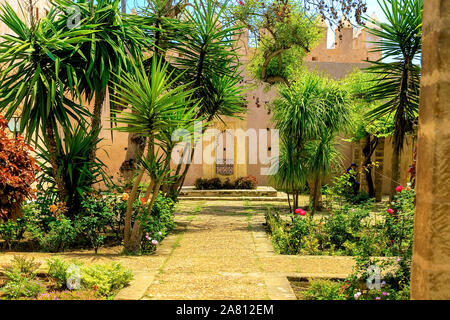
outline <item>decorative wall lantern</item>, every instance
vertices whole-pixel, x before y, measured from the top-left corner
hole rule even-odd
[[[12,117],[9,121],[8,123],[8,127],[11,132],[17,137],[17,136],[20,131],[20,117]]]

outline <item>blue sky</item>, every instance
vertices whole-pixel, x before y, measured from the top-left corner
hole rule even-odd
[[[366,0],[367,5],[368,9],[366,14],[370,16],[374,13],[376,14],[380,21],[386,21],[385,15],[384,14],[377,1],[378,0]],[[144,0],[127,0],[127,9],[128,13],[132,8],[140,7],[138,6],[143,6],[148,1]],[[328,31],[328,47],[332,46],[334,42],[334,31],[330,28]]]

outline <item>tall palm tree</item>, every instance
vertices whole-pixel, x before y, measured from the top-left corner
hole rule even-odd
[[[278,171],[274,172],[273,179],[275,184],[293,194],[294,208],[298,205],[298,196],[302,186],[308,183],[311,191],[311,204],[314,210],[319,209],[319,193],[321,186],[321,178],[326,177],[335,161],[336,157],[336,150],[334,146],[334,140],[337,134],[347,127],[350,121],[347,92],[336,83],[328,79],[312,73],[305,73],[302,79],[292,83],[290,87],[285,86],[280,88],[278,95],[271,108],[273,112],[272,120],[279,131],[281,139],[281,153],[279,162],[274,168],[278,167]]]
[[[394,124],[392,171],[390,194],[392,198],[395,193],[395,187],[399,184],[400,176],[399,160],[404,143],[405,135],[413,130],[413,125],[418,116],[420,81],[420,67],[417,63],[421,53],[421,45],[423,0],[377,0],[386,17],[386,23],[368,19],[375,26],[366,28],[369,33],[381,39],[373,42],[376,46],[375,51],[382,52],[382,57],[379,61],[373,62],[368,71],[377,75],[380,80],[373,85],[369,92],[373,99],[383,101],[381,105],[368,113],[369,117],[375,119],[385,115],[394,115]]]
[[[154,202],[162,184],[166,181],[170,170],[170,163],[171,151],[164,147],[171,144],[171,136],[167,135],[168,128],[176,128],[188,126],[193,120],[199,103],[192,99],[195,90],[189,88],[191,83],[183,85],[176,85],[178,77],[174,77],[173,72],[168,72],[168,65],[153,58],[149,76],[142,62],[136,65],[133,74],[124,74],[119,76],[116,84],[119,89],[114,97],[116,103],[127,109],[117,113],[117,121],[120,126],[114,129],[125,132],[133,132],[147,137],[148,145],[147,153],[140,161],[141,166],[139,174],[134,184],[128,203],[125,220],[124,233],[124,245],[127,252],[138,252],[140,248],[140,243],[142,236],[142,227],[139,219],[150,213]],[[133,204],[138,196],[138,187],[145,173],[149,175],[151,181],[143,198],[148,200],[132,224]]]

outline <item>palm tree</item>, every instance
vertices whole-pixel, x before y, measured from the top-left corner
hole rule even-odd
[[[108,91],[111,99],[115,93],[120,73],[133,71],[131,60],[138,60],[142,58],[143,51],[152,47],[151,39],[146,37],[134,17],[121,12],[120,5],[121,0],[100,0],[96,1],[86,0],[51,0],[60,11],[60,20],[67,23],[72,19],[74,6],[78,9],[83,19],[80,25],[87,24],[95,26],[90,41],[80,44],[79,50],[86,58],[83,72],[79,75],[79,91],[90,101],[95,101],[91,121],[91,132],[100,132],[101,126],[101,115]],[[91,160],[95,160],[95,148],[88,154]],[[113,98],[110,105],[111,110],[115,108]]]
[[[148,142],[147,154],[141,159],[139,175],[135,181],[128,202],[125,220],[124,235],[124,244],[126,252],[138,252],[140,248],[140,243],[142,236],[141,218],[150,213],[154,202],[162,184],[167,181],[170,170],[170,163],[171,151],[165,147],[171,145],[170,137],[167,132],[171,128],[187,127],[193,120],[199,103],[192,99],[195,90],[190,89],[191,84],[177,85],[178,77],[174,77],[173,72],[168,72],[168,65],[153,58],[149,76],[142,62],[136,65],[133,74],[124,74],[119,76],[118,81],[115,85],[120,89],[116,93],[114,98],[117,105],[122,106],[125,110],[117,113],[115,116],[120,126],[114,129],[125,132],[132,132],[146,137]],[[143,198],[148,200],[140,211],[132,224],[133,205],[138,196],[138,188],[146,172],[151,180]]]
[[[319,197],[321,185],[321,178],[325,178],[336,161],[336,150],[334,146],[334,141],[337,134],[349,125],[349,113],[347,92],[336,83],[328,79],[312,73],[305,73],[299,81],[293,82],[290,87],[284,86],[279,89],[278,96],[274,101],[271,109],[273,113],[272,120],[279,132],[281,138],[280,159],[277,165],[278,171],[274,173],[273,180],[277,186],[293,194],[294,208],[298,205],[298,194],[307,182],[310,188],[311,204],[314,210],[320,209]]]
[[[61,175],[62,170],[58,161],[58,157],[62,151],[58,146],[58,126],[68,131],[71,127],[71,120],[78,122],[81,118],[90,114],[81,105],[81,97],[77,87],[77,79],[76,74],[80,72],[79,66],[86,62],[86,58],[79,50],[79,46],[87,42],[94,31],[94,26],[85,23],[82,28],[70,30],[60,21],[57,8],[52,8],[46,17],[36,22],[31,26],[27,26],[8,4],[4,4],[1,9],[0,20],[11,29],[12,33],[3,36],[0,45],[0,65],[2,66],[0,76],[0,111],[6,110],[6,117],[9,118],[20,112],[21,116],[20,132],[24,132],[27,139],[38,143],[38,136],[42,134],[46,147],[49,152],[49,158],[59,194],[62,201],[66,198],[67,192],[64,180]],[[74,99],[69,99],[66,94],[71,95]]]
[[[405,135],[413,130],[413,125],[418,116],[419,93],[420,87],[420,67],[417,63],[421,53],[422,15],[423,7],[423,0],[377,0],[386,16],[387,22],[385,23],[373,20],[368,20],[375,26],[366,28],[369,33],[381,39],[373,42],[376,46],[376,50],[382,53],[382,59],[373,63],[368,71],[378,76],[380,80],[374,84],[369,93],[374,100],[384,101],[381,105],[367,114],[373,119],[388,115],[394,115],[393,152],[391,186],[390,194],[392,198],[395,193],[395,187],[399,184],[400,176],[399,162],[401,152],[403,148]],[[389,62],[386,60],[394,60]]]

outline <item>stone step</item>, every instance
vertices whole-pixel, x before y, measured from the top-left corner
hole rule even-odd
[[[271,187],[267,186],[261,186],[256,189],[235,189],[213,190],[196,190],[195,187],[190,186],[188,187],[183,187],[180,193],[180,197],[223,197],[221,198],[230,197],[232,198],[237,197],[278,197],[277,190]]]
[[[207,196],[201,196],[191,197],[185,196],[181,196],[177,198],[180,200],[189,201],[203,201],[201,200],[209,201],[245,201],[245,200],[249,201],[270,202],[286,202],[288,198],[284,197],[250,197],[244,196],[238,197],[240,196],[231,197],[217,196],[219,197]]]

